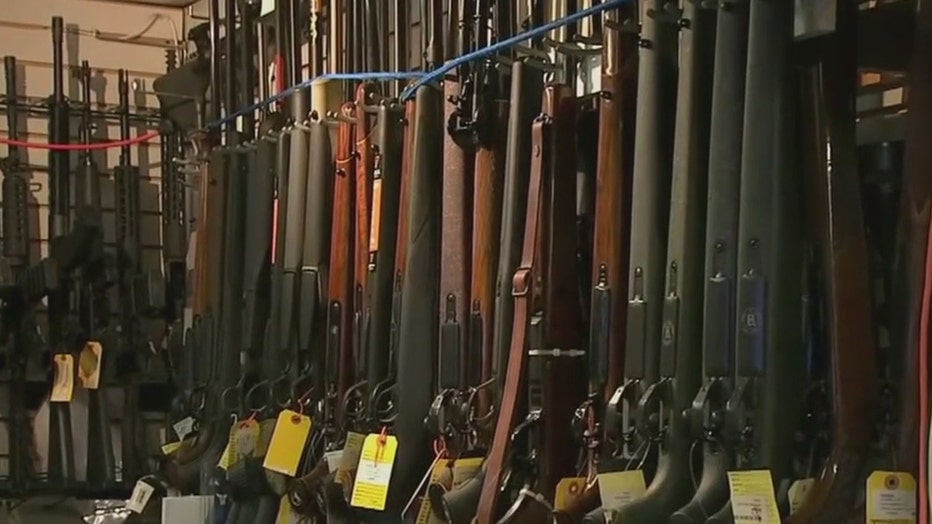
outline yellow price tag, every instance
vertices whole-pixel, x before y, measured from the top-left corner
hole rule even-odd
[[[736,522],[752,522],[764,524],[781,524],[779,512],[776,502],[771,474],[769,470],[750,470],[748,471],[729,471],[728,475],[733,513]]]
[[[181,447],[182,443],[181,440],[176,442],[166,443],[161,446],[161,450],[163,454],[167,456],[170,455],[176,451]]]
[[[620,508],[642,497],[646,491],[646,483],[642,470],[630,470],[604,473],[597,475],[598,487],[603,507],[608,508]]]
[[[564,511],[570,508],[574,500],[580,496],[585,490],[587,479],[584,477],[573,477],[569,478],[564,478],[559,481],[555,489],[554,504],[554,509],[558,511]]]
[[[449,459],[441,459],[436,461],[431,473],[429,484],[443,484],[448,490],[452,482],[451,476],[452,470]],[[429,497],[425,495],[422,500],[415,522],[415,524],[430,524],[432,513],[432,506]]]
[[[799,510],[799,509],[805,501],[809,491],[815,483],[815,479],[811,478],[805,478],[793,482],[790,487],[787,494],[791,514]]]
[[[56,354],[54,358],[55,370],[55,375],[54,382],[50,397],[50,402],[69,402],[73,399],[74,381],[74,357],[69,354]]]
[[[312,426],[311,418],[291,410],[283,410],[278,416],[263,464],[265,469],[293,477],[296,473]]]
[[[916,481],[910,473],[889,471],[875,471],[868,477],[866,485],[867,493],[866,502],[867,522],[874,524],[915,524],[917,520]]]
[[[398,444],[396,436],[390,435],[371,434],[366,437],[363,446],[361,456],[358,466],[350,504],[354,507],[383,511],[385,507],[392,470]]]
[[[218,467],[226,471],[229,467],[238,462],[239,458],[236,454],[237,446],[236,440],[237,430],[237,426],[235,423],[230,429],[228,441],[218,463]]]
[[[78,373],[81,384],[84,389],[93,390],[99,389],[100,375],[100,370],[102,359],[102,345],[98,342],[92,341],[88,341],[85,345],[79,357]]]

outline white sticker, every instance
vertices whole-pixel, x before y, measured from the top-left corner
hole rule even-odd
[[[126,508],[135,513],[142,514],[146,507],[155,490],[153,486],[143,480],[139,480],[135,485],[134,489],[130,498],[127,502]]]
[[[276,0],[262,0],[261,8],[260,12],[260,16],[264,16],[274,11],[276,7]]]
[[[177,422],[172,426],[174,430],[180,440],[184,440],[188,435],[194,431],[195,420],[189,416]]]

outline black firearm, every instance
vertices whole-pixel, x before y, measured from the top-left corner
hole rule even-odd
[[[49,408],[49,430],[48,483],[57,489],[69,489],[75,480],[75,464],[70,407],[68,403],[52,402]],[[61,150],[50,150],[48,161],[50,181],[49,237],[53,254],[50,258],[58,258],[54,252],[57,247],[67,247],[71,231],[70,216],[70,169],[68,152]],[[59,366],[58,373],[73,373],[75,367],[64,364],[69,358],[73,359],[74,348],[68,341],[70,306],[70,271],[75,265],[69,268],[59,267],[59,277],[66,277],[48,297],[48,337],[49,353]],[[49,137],[52,143],[67,144],[70,138],[69,119],[69,107],[63,91],[63,18],[52,17],[53,65],[53,91],[49,104]],[[78,247],[81,243],[75,243],[70,247]]]
[[[86,344],[100,344],[102,361],[98,361],[98,388],[88,390],[88,455],[86,467],[86,478],[89,490],[105,492],[116,487],[116,467],[111,431],[111,422],[102,388],[113,379],[115,370],[114,358],[104,356],[108,350],[117,354],[119,339],[110,321],[111,312],[107,294],[109,288],[116,283],[115,264],[111,256],[103,251],[103,234],[95,237],[92,245],[87,246],[93,262],[81,276],[80,286],[76,286],[78,309],[83,338],[87,340],[84,351],[93,351],[92,347]],[[91,150],[84,150],[81,155],[76,178],[77,182],[76,192],[77,214],[86,222],[101,225],[101,200],[100,175]],[[94,125],[91,115],[91,68],[86,60],[81,67],[82,98],[81,103],[81,123],[78,140],[87,145],[93,143]]]
[[[639,10],[644,16],[641,21],[636,115],[632,188],[632,206],[624,374],[624,381],[609,400],[605,416],[606,432],[617,448],[612,456],[625,462],[621,465],[644,464],[646,478],[650,478],[654,468],[654,450],[649,445],[648,435],[639,434],[637,425],[638,403],[648,388],[659,379],[664,301],[664,268],[666,257],[676,102],[677,16],[670,16],[667,0],[641,0]],[[601,518],[601,509],[586,516]]]
[[[735,3],[719,7],[717,17],[708,175],[708,197],[706,223],[704,313],[702,342],[703,364],[703,382],[690,410],[690,424],[693,438],[701,440],[703,447],[702,473],[694,497],[671,517],[678,522],[704,522],[710,508],[720,509],[728,499],[727,471],[732,465],[731,450],[723,445],[722,416],[733,387],[734,353],[736,321],[734,293],[737,279],[738,220],[746,59],[747,55],[748,5]]]
[[[33,305],[26,300],[26,290],[21,286],[23,278],[30,266],[28,208],[29,182],[23,153],[17,145],[8,145],[8,155],[0,161],[0,171],[3,175],[2,190],[2,255],[0,271],[2,282],[0,289],[4,303],[1,320],[3,342],[7,363],[4,373],[11,382],[9,406],[11,416],[7,424],[10,440],[8,489],[21,490],[32,469],[27,459],[29,446],[29,422],[25,408],[26,398],[22,386],[25,382],[27,362],[30,350],[40,345],[34,334],[36,325]],[[7,133],[11,140],[19,140],[20,117],[16,59],[12,56],[5,56],[4,61],[7,110]]]
[[[411,168],[407,199],[407,232],[405,249],[406,255],[402,293],[397,361],[405,364],[398,367],[394,399],[399,409],[392,428],[399,442],[388,502],[388,507],[402,507],[414,491],[430,460],[424,453],[429,444],[429,435],[423,423],[433,397],[437,341],[440,333],[435,320],[439,315],[441,219],[441,189],[443,162],[441,144],[437,141],[443,129],[442,93],[436,86],[424,86],[416,94],[416,104],[411,147]],[[429,0],[424,12],[427,69],[432,68],[441,62],[440,30],[442,14],[439,0]]]
[[[738,278],[735,291],[736,336],[735,345],[735,386],[725,408],[725,441],[736,450],[736,469],[769,469],[777,486],[791,478],[795,427],[803,410],[803,397],[795,390],[806,378],[802,323],[802,288],[803,262],[801,241],[804,237],[797,205],[801,196],[801,180],[796,170],[793,134],[796,111],[790,55],[793,32],[793,6],[759,0],[751,0],[749,15],[748,54],[743,128],[738,236]],[[707,522],[732,522],[732,511],[729,503]]]
[[[701,384],[703,283],[704,266],[700,261],[706,234],[707,183],[712,92],[712,77],[706,73],[714,64],[715,12],[690,1],[682,1],[678,12],[681,31],[671,187],[665,286],[660,327],[659,345],[646,348],[659,354],[658,380],[647,388],[637,405],[637,430],[646,441],[659,443],[657,471],[644,496],[617,510],[614,517],[616,522],[652,523],[665,520],[692,496],[693,484],[690,464],[693,439],[688,422],[681,414],[688,411]]]

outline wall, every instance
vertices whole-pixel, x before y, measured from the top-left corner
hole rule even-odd
[[[92,94],[98,107],[115,105],[118,101],[117,69],[127,68],[131,83],[136,80],[140,91],[130,93],[136,111],[158,107],[155,97],[141,92],[165,71],[165,48],[176,38],[184,38],[185,22],[182,10],[118,3],[108,0],[4,0],[0,16],[0,55],[15,55],[18,65],[19,94],[28,96],[32,102],[50,95],[52,87],[52,49],[50,26],[52,16],[63,16],[66,28],[64,57],[67,67],[79,67],[82,60],[88,60],[93,70]],[[140,166],[143,240],[145,245],[144,263],[149,270],[160,266],[159,247],[159,142],[155,141],[132,148],[133,164]],[[46,171],[47,153],[39,149],[24,152],[31,171],[30,235],[33,261],[47,253],[49,179]],[[111,149],[95,158],[101,171],[106,242],[111,246],[114,240],[114,207],[112,170],[118,163],[119,149]],[[72,411],[79,476],[83,475],[87,444],[82,437],[86,414],[82,399],[77,394]],[[37,116],[21,117],[20,138],[39,143],[47,142],[47,118]],[[45,464],[47,414],[44,406],[36,416],[35,429],[39,471]],[[80,100],[80,82],[66,70],[65,79],[66,95],[73,101]],[[104,122],[97,122],[97,137],[116,139],[119,135],[118,126]],[[109,40],[141,31],[152,22],[145,34],[134,42]],[[6,410],[8,394],[0,390],[0,413]],[[6,450],[5,432],[0,429],[0,455]],[[7,122],[3,117],[0,122],[0,136],[7,136]],[[77,139],[77,120],[72,122],[72,141]],[[114,398],[111,413],[119,413],[119,404]],[[5,474],[6,460],[0,460],[0,475]],[[134,126],[132,136],[149,130]],[[6,147],[0,144],[0,157],[7,155]],[[158,445],[157,437],[152,437],[152,445]],[[6,87],[0,83],[0,93]]]

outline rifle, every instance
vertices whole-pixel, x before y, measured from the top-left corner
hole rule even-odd
[[[32,305],[26,301],[26,294],[22,288],[22,278],[30,267],[28,206],[29,190],[28,172],[20,148],[9,144],[7,156],[0,161],[0,171],[3,175],[2,190],[2,265],[3,282],[2,290],[5,306],[2,311],[2,333],[7,361],[7,372],[10,380],[9,399],[10,419],[7,424],[9,435],[9,477],[8,486],[13,490],[21,490],[32,469],[27,459],[29,446],[29,422],[26,411],[26,399],[23,388],[26,378],[26,365],[29,349],[37,346],[39,341],[35,339],[35,319]],[[12,56],[4,56],[7,109],[7,132],[10,140],[19,139],[19,102],[16,59]]]
[[[441,93],[435,86],[423,86],[416,94],[411,146],[410,180],[407,189],[407,225],[406,244],[402,247],[406,255],[403,277],[397,360],[405,365],[398,365],[394,400],[399,407],[392,429],[399,439],[392,481],[388,492],[388,507],[402,507],[417,487],[422,473],[428,469],[429,459],[424,453],[429,444],[429,435],[424,426],[423,414],[428,413],[433,395],[433,382],[439,333],[437,324],[430,320],[438,318],[440,285],[441,204],[442,178],[436,175],[444,171],[441,145],[435,141],[443,127],[443,113]],[[439,0],[429,0],[423,14],[426,47],[425,60],[426,70],[435,67],[441,60],[439,36],[442,17]]]
[[[599,128],[595,212],[588,367],[590,379],[588,399],[577,409],[574,422],[582,439],[588,478],[595,476],[602,458],[609,462],[611,458],[603,436],[607,431],[602,420],[606,402],[620,384],[623,361],[626,313],[624,299],[627,295],[627,250],[630,239],[631,180],[633,162],[634,118],[637,97],[635,77],[630,66],[636,62],[636,41],[630,33],[623,32],[622,21],[631,17],[631,8],[607,11],[603,32],[601,90],[599,101]],[[598,489],[594,483],[587,482],[585,491],[569,509],[555,512],[555,517],[562,522],[576,522],[598,505]]]
[[[49,409],[49,446],[47,479],[49,484],[57,489],[68,489],[76,479],[70,404],[65,402],[51,402]],[[59,265],[60,276],[64,279],[48,297],[48,343],[52,360],[58,367],[54,380],[59,381],[58,374],[74,373],[73,361],[74,355],[68,339],[71,283],[68,279],[70,271],[78,264]],[[61,150],[50,150],[48,161],[50,181],[50,196],[49,237],[52,244],[52,258],[59,258],[54,254],[57,248],[64,252],[70,242],[70,169],[68,152]],[[49,107],[49,137],[52,143],[65,144],[69,142],[69,107],[63,91],[63,18],[52,17],[53,64],[53,90]],[[73,246],[80,246],[81,242],[75,242]],[[70,358],[72,366],[66,365]]]
[[[675,509],[689,501],[693,488],[690,463],[691,444],[690,427],[681,414],[689,409],[701,384],[701,358],[703,264],[690,263],[700,257],[705,239],[706,200],[712,91],[712,77],[704,73],[713,67],[715,13],[692,2],[681,2],[679,13],[681,30],[679,76],[678,80],[667,252],[667,274],[661,320],[659,347],[647,349],[659,353],[659,379],[647,388],[637,404],[637,430],[645,441],[659,442],[656,476],[643,496],[615,511],[615,521],[654,522],[668,518]]]
[[[923,306],[924,284],[929,278],[930,215],[924,206],[932,193],[932,186],[927,176],[930,151],[922,146],[932,135],[928,118],[932,104],[929,94],[930,79],[928,68],[930,61],[929,50],[921,44],[914,48],[908,72],[909,114],[903,156],[903,176],[893,259],[893,275],[892,296],[899,297],[892,302],[891,317],[898,319],[892,331],[892,347],[904,348],[896,371],[897,393],[899,404],[897,411],[896,462],[898,470],[911,473],[917,480],[919,519],[928,517],[928,467],[921,463],[928,457],[928,398],[922,390],[925,371],[915,364],[927,359],[921,340],[926,339],[928,308]],[[922,3],[915,12],[915,34],[918,41],[932,23],[932,9]]]
[[[460,66],[455,77],[444,81],[444,116],[446,127],[443,144],[443,162],[445,166],[442,187],[441,260],[440,274],[439,347],[437,377],[438,396],[434,398],[428,414],[427,423],[431,433],[445,440],[445,445],[458,452],[467,445],[456,440],[465,432],[461,421],[456,420],[462,402],[460,395],[466,384],[466,360],[470,347],[467,320],[470,314],[471,251],[473,216],[473,184],[475,151],[472,134],[473,103],[472,90],[474,86],[469,66]],[[466,20],[475,10],[475,0],[461,0],[450,4],[448,39],[445,46],[445,59],[449,60],[471,49],[471,34],[475,28]]]
[[[500,244],[498,237],[502,228],[503,209],[504,177],[509,127],[509,86],[505,77],[493,61],[477,64],[473,74],[474,94],[472,126],[475,144],[471,274],[469,338],[469,348],[464,359],[465,376],[470,398],[477,395],[478,406],[466,405],[467,409],[479,414],[472,416],[478,420],[467,420],[468,431],[487,432],[488,428],[481,427],[484,420],[491,422],[492,397],[487,386],[491,385],[494,335],[493,326],[496,286],[496,272],[499,266]],[[515,4],[507,2],[495,2],[494,20],[498,41],[507,39],[514,30],[513,25]],[[477,0],[475,22],[476,49],[488,47],[488,32],[482,29],[490,25],[489,1]],[[488,443],[477,443],[483,448]],[[507,55],[499,58],[509,59]]]
[[[540,110],[543,88],[543,65],[530,56],[522,56],[512,63],[510,74],[509,126],[507,131],[504,170],[502,214],[500,236],[500,251],[496,272],[494,313],[492,329],[493,338],[491,364],[491,377],[502,377],[508,361],[508,349],[514,317],[514,301],[511,296],[512,278],[519,265],[524,232],[527,196],[530,177],[531,153],[531,127]],[[485,473],[483,468],[476,476],[451,491],[441,484],[432,484],[428,490],[433,512],[452,523],[468,522],[475,513]],[[496,391],[496,403],[500,402],[504,383],[498,379],[496,384],[491,385]]]
[[[818,175],[806,177],[811,183],[808,188],[820,239],[819,245],[828,294],[829,339],[831,347],[833,411],[832,448],[815,483],[803,503],[787,520],[792,523],[811,522],[842,522],[855,515],[857,491],[863,486],[863,466],[869,454],[873,437],[871,420],[865,416],[877,394],[877,356],[872,327],[869,264],[857,164],[854,104],[858,83],[857,61],[843,52],[856,38],[856,6],[838,5],[835,33],[820,38],[815,61],[804,74],[802,114],[812,117],[805,129],[806,162]]]
[[[706,274],[703,337],[703,383],[692,404],[690,419],[693,438],[703,441],[702,473],[694,497],[671,517],[686,522],[704,522],[710,508],[719,509],[728,501],[727,471],[733,462],[732,451],[723,445],[723,427],[720,421],[733,387],[734,365],[735,296],[734,289],[737,276],[737,247],[739,198],[747,43],[747,4],[732,4],[726,8],[720,5],[717,16],[708,174],[708,198],[706,224],[705,268]]]
[[[112,274],[113,261],[104,258],[102,231],[93,244],[86,247],[95,261],[96,270],[85,273],[77,290],[79,294],[78,302],[84,336],[89,342],[99,341],[104,352],[117,349],[119,342],[114,332],[109,329],[111,311],[106,296],[108,288],[116,282]],[[86,481],[92,490],[107,490],[116,487],[116,465],[111,433],[111,420],[106,408],[106,401],[99,382],[98,387],[88,390],[88,448],[86,468]],[[77,212],[84,220],[101,225],[101,200],[100,175],[90,150],[84,150],[81,155],[78,169],[76,198]],[[81,65],[82,107],[79,140],[87,145],[92,142],[94,126],[91,117],[91,68],[85,60]],[[98,361],[98,380],[109,381],[113,375],[113,359],[98,354],[96,358],[102,358],[111,365],[106,368]],[[89,346],[82,351],[94,351]]]
[[[557,480],[573,469],[572,461],[561,451],[571,444],[572,435],[560,430],[557,421],[567,420],[580,401],[583,385],[579,381],[558,379],[557,372],[572,377],[581,377],[580,327],[573,273],[575,269],[575,201],[558,196],[573,193],[575,184],[575,155],[558,149],[555,145],[568,142],[575,128],[575,98],[567,85],[552,85],[544,90],[541,114],[532,126],[533,148],[527,210],[521,262],[514,276],[512,293],[515,298],[513,333],[495,433],[487,460],[479,502],[477,523],[496,522],[501,494],[500,484],[506,467],[510,468],[511,489],[517,487],[515,480],[525,485],[503,518],[544,519],[544,505],[533,503],[531,488],[538,493],[552,493]],[[519,424],[519,396],[524,391],[528,392],[528,416]],[[531,453],[528,459],[519,459],[523,446]]]
[[[668,240],[671,164],[674,137],[677,82],[676,78],[677,18],[665,1],[642,0],[638,11],[644,15],[640,28],[640,41],[650,43],[639,47],[636,129],[633,160],[632,205],[624,370],[624,380],[608,401],[605,417],[605,427],[609,441],[614,441],[613,460],[605,466],[607,471],[636,464],[645,466],[645,477],[650,478],[654,466],[653,451],[646,436],[637,430],[638,403],[651,384],[658,382],[665,293],[663,269]],[[587,515],[587,519],[603,517],[599,511]]]
[[[751,0],[749,16],[749,37],[741,168],[738,244],[738,278],[735,292],[737,323],[735,346],[735,386],[725,408],[724,427],[727,445],[735,447],[737,469],[769,468],[778,486],[792,475],[793,431],[803,406],[799,395],[794,392],[806,375],[801,341],[802,293],[801,220],[794,206],[800,195],[799,179],[795,173],[792,118],[796,110],[791,91],[792,72],[789,53],[792,40],[792,6],[757,0]],[[730,502],[706,522],[732,522],[732,510]]]

